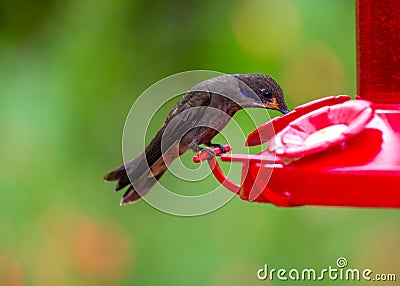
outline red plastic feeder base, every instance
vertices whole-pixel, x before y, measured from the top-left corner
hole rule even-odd
[[[222,161],[238,161],[243,164],[241,185],[238,185],[229,180],[221,170],[215,157],[208,161],[215,176],[225,187],[238,194],[245,200],[272,203],[279,206],[315,205],[328,206],[379,207],[400,208],[400,22],[399,0],[357,0],[357,74],[358,94],[363,100],[352,100],[347,96],[328,97],[303,105],[286,115],[272,120],[250,134],[246,143],[249,147],[269,142],[267,150],[257,155],[221,155]]]
[[[214,158],[208,162],[216,177],[225,187],[238,194],[245,200],[270,203],[280,206],[316,205],[325,206],[377,207],[400,208],[400,104],[375,104],[361,100],[352,100],[347,95],[321,99],[299,107],[286,115],[273,119],[250,134],[246,143],[252,146],[269,142],[268,150],[256,155],[221,154],[221,160],[242,162],[242,181],[239,186],[225,177]]]

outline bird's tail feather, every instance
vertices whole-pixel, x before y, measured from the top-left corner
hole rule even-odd
[[[130,184],[129,176],[128,176],[127,172],[127,168],[129,169],[128,165],[123,165],[111,171],[104,176],[104,180],[111,182],[116,181],[118,181],[116,185],[115,190],[118,191]]]
[[[123,205],[136,202],[149,192],[149,191],[164,173],[166,170],[166,168],[160,172],[157,176],[153,177],[150,170],[146,173],[135,183],[135,187],[131,185],[129,187],[123,196],[120,202],[120,205]]]
[[[115,188],[117,192],[129,185],[128,189],[123,196],[120,204],[123,205],[128,203],[132,203],[138,200],[148,192],[151,188],[164,173],[169,165],[177,158],[185,152],[186,148],[181,148],[177,140],[167,151],[162,154],[160,144],[156,145],[156,150],[151,149],[151,152],[145,152],[141,154],[134,159],[106,174],[104,178],[107,181],[118,181]],[[151,155],[146,155],[147,153]]]
[[[104,176],[105,181],[118,181],[114,190],[118,191],[129,185],[128,189],[123,196],[120,203],[122,205],[130,203],[133,203],[137,201],[148,192],[157,181],[164,173],[166,171],[167,167],[162,157],[150,168],[143,170],[136,166],[143,166],[144,163],[138,160],[139,157],[134,160],[111,171]]]
[[[104,180],[112,182],[113,181],[117,181],[123,176],[126,174],[125,167],[124,165],[121,166],[111,171],[104,176]]]

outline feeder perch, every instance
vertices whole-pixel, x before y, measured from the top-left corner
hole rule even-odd
[[[256,155],[223,154],[218,146],[212,151],[224,161],[242,162],[242,175],[241,184],[237,184],[228,179],[221,169],[215,157],[204,151],[194,157],[195,162],[207,160],[214,175],[221,184],[245,200],[274,204],[287,207],[305,205],[400,208],[400,8],[398,0],[357,0],[357,99],[353,100],[348,96],[342,95],[323,98],[297,107],[291,112],[283,116],[275,118],[253,131],[248,137],[245,145],[252,146],[268,143],[266,150]],[[230,150],[230,146],[226,144],[225,149]]]

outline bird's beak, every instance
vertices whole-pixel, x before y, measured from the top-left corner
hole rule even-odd
[[[268,102],[265,106],[266,108],[275,110],[279,111],[284,114],[286,114],[290,112],[286,106],[283,107],[285,108],[280,107],[276,99],[274,98],[272,101]]]
[[[285,109],[280,109],[278,110],[284,114],[286,114],[290,112],[287,108]]]
[[[264,103],[266,108],[274,110],[280,110],[279,107],[277,100],[274,97],[273,99],[265,103]]]

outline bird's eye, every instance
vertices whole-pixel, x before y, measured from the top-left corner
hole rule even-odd
[[[262,89],[261,92],[262,90],[262,95],[264,98],[268,100],[272,100],[272,92],[270,90],[266,89]]]

